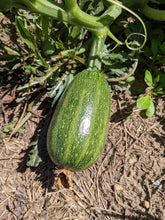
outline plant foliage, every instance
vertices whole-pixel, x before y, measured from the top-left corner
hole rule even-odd
[[[7,12],[3,12],[5,16],[10,17],[11,23],[11,27],[6,27],[3,31],[7,36],[11,28],[17,33],[18,37],[17,41],[13,41],[13,47],[8,46],[8,42],[0,42],[0,61],[3,61],[2,69],[4,69],[0,77],[0,86],[6,85],[7,79],[13,77],[11,88],[16,87],[16,104],[21,105],[28,101],[29,108],[33,110],[40,103],[47,98],[51,98],[52,106],[54,106],[65,89],[69,84],[77,73],[88,67],[90,50],[93,40],[93,33],[98,34],[100,30],[104,36],[105,32],[107,36],[104,43],[101,60],[102,66],[101,70],[109,82],[113,89],[117,88],[121,90],[131,90],[132,82],[135,85],[139,77],[143,78],[146,85],[145,91],[137,101],[137,108],[145,111],[147,117],[152,116],[155,112],[155,97],[165,94],[165,73],[163,69],[165,61],[165,27],[163,22],[164,16],[155,16],[156,20],[161,19],[161,22],[153,21],[154,17],[148,17],[148,12],[153,9],[147,5],[149,1],[125,0],[121,1],[122,5],[127,7],[127,12],[125,9],[115,5],[121,2],[116,1],[106,0],[99,1],[89,0],[70,1],[64,0],[59,4],[45,0],[37,0],[33,1],[19,0],[12,1],[8,0],[0,2],[0,11],[11,10]],[[84,15],[84,23],[78,20],[76,16],[71,17],[64,10],[66,5],[70,6],[77,2],[81,10],[89,16],[89,26]],[[37,156],[38,142],[36,142],[30,156],[29,165],[37,166],[40,160]],[[134,15],[129,13],[131,8],[142,20],[147,28],[147,41],[143,48],[139,47],[144,44],[144,28]],[[164,5],[164,0],[150,1],[150,6],[156,4],[154,12],[158,14],[159,6]],[[130,70],[135,60],[139,61],[139,67],[129,75]],[[22,120],[20,127],[33,115],[29,111]],[[5,127],[1,134],[11,131],[14,126]],[[46,8],[41,6],[43,13],[39,7],[48,2],[51,4]],[[51,6],[58,10],[58,14],[51,10]],[[10,72],[5,70],[10,67]],[[120,80],[110,80],[113,78]],[[112,13],[112,5],[114,12]],[[13,8],[13,1],[15,3]]]

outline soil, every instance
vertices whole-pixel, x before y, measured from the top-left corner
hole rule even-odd
[[[27,162],[29,158],[29,153],[32,148],[29,144],[37,139],[41,128],[45,128],[44,133],[46,135],[46,125],[50,112],[46,112],[45,108],[50,106],[50,100],[45,100],[36,110],[18,133],[14,134],[4,147],[2,147],[9,137],[10,133],[6,133],[0,137],[0,220],[20,219],[29,220],[37,219],[72,220],[88,219],[97,220],[155,220],[165,220],[165,116],[165,96],[158,97],[154,100],[156,105],[156,112],[153,117],[147,118],[136,108],[136,102],[137,96],[129,95],[128,92],[122,92],[114,90],[112,93],[111,108],[111,118],[109,124],[109,129],[104,150],[98,161],[90,168],[84,171],[72,173],[70,182],[66,185],[66,176],[62,173],[57,175],[58,171],[49,159],[45,159],[36,167],[28,167]],[[15,120],[19,120],[22,109],[14,101],[14,96],[9,95],[10,102],[3,105],[3,113],[0,114],[0,131],[2,131]],[[10,86],[0,86],[0,98],[10,90]],[[46,154],[45,141],[45,135],[40,142],[42,147],[41,154]]]

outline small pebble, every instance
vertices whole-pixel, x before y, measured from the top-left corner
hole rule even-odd
[[[148,201],[145,200],[142,205],[143,205],[144,208],[149,209],[150,205]]]
[[[124,189],[123,188],[121,185],[117,184],[115,184],[114,187],[115,191],[119,191]]]

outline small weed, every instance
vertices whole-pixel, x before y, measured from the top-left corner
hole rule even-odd
[[[161,73],[156,75],[156,77],[154,78],[149,70],[146,70],[144,80],[147,86],[148,86],[146,90],[146,94],[142,97],[138,99],[137,100],[137,108],[141,110],[146,110],[145,114],[146,114],[147,117],[150,117],[154,115],[155,111],[155,106],[153,100],[153,96],[156,96],[160,94],[165,94],[164,87],[165,89],[165,75],[161,74]]]

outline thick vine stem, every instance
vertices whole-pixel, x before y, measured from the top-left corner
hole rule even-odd
[[[109,30],[109,27],[116,18],[120,15],[122,11],[121,7],[117,6],[118,5],[113,4],[109,7],[107,9],[104,13],[104,14],[99,17],[93,16],[90,15],[82,11],[79,7],[77,3],[77,0],[71,0],[73,1],[68,0],[64,0],[66,8],[67,11],[70,16],[70,23],[81,26],[96,34],[97,35],[104,35],[106,34],[110,36],[116,43],[121,44],[121,43],[117,38],[113,36]]]
[[[114,4],[111,4],[106,10],[99,18],[99,22],[100,20],[103,24],[108,26],[112,24],[112,23],[122,12],[122,8]]]
[[[99,17],[92,16],[82,11],[79,7],[77,3],[77,0],[64,0],[67,12],[69,16],[70,23],[74,24],[75,25],[81,26],[93,32],[97,31],[103,34],[106,32],[105,25],[101,22],[99,21]]]
[[[82,11],[79,7],[76,0],[68,0],[70,1],[65,0],[65,5],[53,2],[52,0],[22,0],[20,5],[22,5],[22,8],[32,10],[30,11],[35,12],[47,15],[52,17],[58,20],[66,22],[74,25],[81,26],[93,32],[94,31],[105,32],[105,25],[101,22],[99,21],[99,17],[92,16]],[[15,0],[19,2],[21,0]]]
[[[21,7],[27,10],[27,9],[33,12],[44,14],[48,16],[50,16],[58,20],[62,21],[69,22],[69,18],[68,14],[65,9],[62,5],[54,2],[55,1],[49,0],[22,0],[20,4],[20,8]],[[15,0],[18,1],[18,5],[20,1],[21,0]]]
[[[108,29],[107,24],[110,25],[121,13],[121,8],[115,5],[110,6],[102,16],[100,17],[90,15],[82,11],[79,7],[77,3],[77,0],[64,0],[65,4],[66,5],[63,5],[56,3],[51,0],[22,0],[21,4],[23,9],[23,6],[26,10],[26,7],[31,10],[31,11],[40,13],[53,17],[58,20],[59,20],[75,25],[83,27],[90,31],[94,33],[98,32],[100,35],[104,35],[109,33]],[[114,37],[113,38],[118,44],[118,40]],[[105,18],[105,15],[107,19],[108,17],[108,22]],[[19,3],[19,0],[15,0],[18,1]]]
[[[154,20],[161,21],[165,21],[165,10],[161,10],[152,8],[147,5],[145,5],[145,7],[141,9],[141,12],[147,17]]]
[[[101,63],[104,46],[105,38],[106,40],[106,35],[93,35],[93,41],[91,46],[91,50],[89,55],[88,64],[88,68],[94,69],[100,71],[101,69]]]
[[[93,16],[86,13],[80,9],[77,3],[77,0],[64,0],[64,4],[57,3],[52,0],[12,0],[12,6],[32,11],[33,12],[42,14],[55,18],[55,19],[69,23],[73,25],[84,27],[86,29],[97,35],[107,35],[113,39],[117,44],[121,44],[121,42],[110,32],[109,27],[112,22],[121,14],[121,7],[114,4],[111,4],[111,6],[107,8],[107,9],[103,15],[98,17],[99,16]]]

